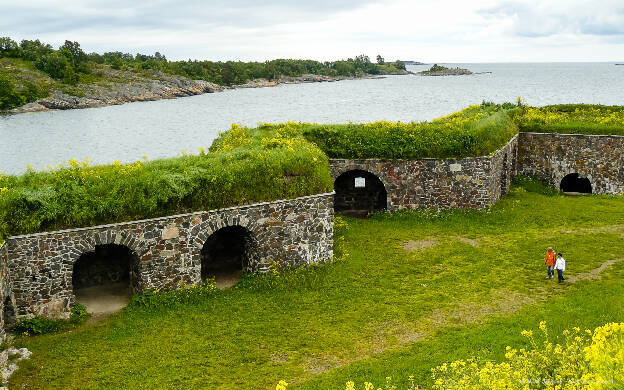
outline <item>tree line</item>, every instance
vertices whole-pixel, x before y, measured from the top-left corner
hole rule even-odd
[[[170,61],[157,51],[154,55],[138,53],[134,55],[117,51],[100,53],[85,53],[78,42],[68,40],[56,50],[50,45],[37,40],[23,40],[18,43],[9,37],[0,37],[0,58],[18,58],[32,63],[34,67],[65,85],[93,82],[93,73],[98,64],[108,65],[113,69],[139,72],[149,70],[203,80],[226,86],[242,84],[254,79],[261,78],[272,80],[284,76],[299,76],[306,74],[355,77],[366,74],[398,73],[406,67],[401,61],[386,64],[381,56],[377,56],[377,62],[373,63],[367,55],[361,55],[344,60],[320,62],[313,60],[281,59],[259,62],[190,60],[178,61]],[[20,88],[16,88],[13,81],[0,71],[0,109],[18,106],[26,102],[35,100],[46,91],[38,91],[34,84]]]

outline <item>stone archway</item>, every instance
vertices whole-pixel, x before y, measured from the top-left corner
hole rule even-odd
[[[560,191],[567,193],[592,193],[592,186],[590,180],[587,178],[583,178],[577,173],[572,173],[567,175],[561,180],[560,185]]]
[[[138,273],[139,259],[136,253],[126,246],[114,244],[95,245],[94,250],[82,254],[73,265],[72,282],[73,291],[76,301],[86,306],[87,310],[95,315],[102,315],[117,311],[128,304],[130,296],[138,291]]]
[[[238,225],[227,226],[217,230],[206,239],[201,251],[201,280],[203,281],[209,278],[214,278],[218,288],[226,288],[237,284],[241,277],[243,271],[248,270],[251,266],[255,245],[251,232],[245,227]]]
[[[350,170],[337,177],[334,183],[335,196],[334,197],[334,209],[336,212],[359,217],[363,217],[367,216],[371,213],[381,211],[387,209],[387,192],[383,183],[378,177],[368,171],[360,170]]]

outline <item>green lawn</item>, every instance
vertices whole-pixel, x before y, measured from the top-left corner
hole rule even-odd
[[[428,385],[430,368],[442,362],[475,355],[500,360],[506,345],[523,346],[520,330],[535,327],[544,318],[554,331],[577,325],[591,327],[624,319],[624,197],[611,196],[570,197],[546,194],[538,185],[513,186],[512,192],[488,212],[399,213],[362,220],[348,219],[349,228],[337,233],[344,236],[347,260],[273,277],[251,276],[234,289],[225,290],[201,303],[160,310],[133,308],[93,325],[87,325],[68,333],[18,339],[16,343],[35,352],[10,379],[10,388],[78,388],[82,389],[153,388],[270,389],[281,379],[288,381],[293,389],[342,389],[346,380],[371,381],[380,386],[388,375],[403,383],[413,374],[421,385]],[[564,285],[544,279],[543,254],[548,245],[564,253],[568,264],[567,278],[578,280]],[[606,261],[619,259],[601,272],[595,280],[590,272]],[[409,241],[413,251],[406,251],[402,246]]]

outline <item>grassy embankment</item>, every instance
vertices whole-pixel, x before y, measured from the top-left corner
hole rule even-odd
[[[371,158],[394,159],[439,158],[455,158],[480,156],[490,154],[508,142],[517,132],[517,128],[508,111],[499,106],[479,106],[475,105],[453,114],[427,122],[411,122],[407,123],[383,121],[370,123],[330,124],[294,123],[262,124],[257,128],[249,130],[249,136],[255,139],[270,137],[295,138],[303,138],[315,144],[331,158]],[[217,139],[213,145],[218,145],[221,141]]]
[[[527,107],[519,111],[516,118],[520,131],[531,132],[545,132],[571,134],[624,135],[624,106],[585,105],[579,104],[569,104],[567,105],[556,105],[541,107]]]
[[[566,105],[537,108],[484,103],[432,121],[419,123],[379,122],[364,124],[337,124],[329,125],[298,123],[264,124],[253,130],[236,126],[214,141],[209,153],[127,165],[116,164],[94,167],[75,161],[50,172],[30,172],[21,176],[0,175],[0,240],[11,235],[71,227],[77,227],[154,217],[187,211],[231,206],[248,202],[288,198],[332,190],[327,158],[383,158],[387,159],[440,158],[456,158],[487,155],[497,150],[520,130],[615,134],[624,134],[624,107]]]
[[[272,389],[280,378],[293,383],[292,389],[344,388],[346,380],[382,382],[390,375],[403,385],[412,374],[420,384],[430,384],[429,369],[442,362],[477,355],[489,359],[501,359],[505,344],[521,348],[527,340],[520,336],[521,329],[536,328],[539,320],[548,320],[552,333],[571,326],[592,327],[624,318],[624,239],[624,198],[615,196],[566,197],[528,181],[522,186],[515,185],[509,194],[488,212],[466,211],[403,213],[377,216],[367,220],[348,220],[348,229],[338,228],[337,236],[344,236],[348,259],[331,264],[266,276],[249,276],[235,288],[219,291],[197,303],[149,309],[136,306],[96,324],[87,325],[72,332],[18,339],[17,344],[28,347],[35,353],[10,380],[10,388],[177,388]],[[568,283],[560,286],[553,280],[544,280],[543,251],[549,244],[566,254]],[[611,264],[598,274],[597,270],[604,263]]]
[[[624,135],[624,106],[574,105],[557,105],[541,107],[518,106],[508,103],[501,105],[484,103],[468,107],[461,111],[427,122],[411,122],[407,123],[382,121],[370,123],[328,124],[289,123],[283,124],[265,124],[251,130],[251,134],[257,137],[268,136],[276,132],[294,137],[301,136],[314,143],[331,158],[350,158],[409,159],[432,158],[456,158],[485,156],[494,152],[503,146],[520,131],[564,133]]]
[[[18,176],[0,175],[0,240],[12,235],[141,219],[197,210],[205,210],[256,202],[292,198],[331,191],[333,187],[327,157],[314,145],[302,139],[267,138],[261,139],[247,137],[248,129],[234,127],[223,137],[220,146],[212,148],[210,152],[176,158],[133,163],[128,165],[116,164],[101,166],[89,166],[88,162],[71,161],[55,170],[43,172],[31,172]]]
[[[492,153],[507,143],[518,132],[517,127],[509,113],[514,111],[498,105],[475,105],[458,112],[427,122],[389,122],[385,121],[361,124],[314,125],[302,127],[301,131],[304,137],[317,145],[331,158],[371,158],[394,159],[443,158],[457,158],[483,156]]]

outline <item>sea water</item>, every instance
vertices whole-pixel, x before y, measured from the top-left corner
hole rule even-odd
[[[208,147],[220,131],[227,130],[233,122],[250,127],[262,122],[297,121],[323,123],[366,122],[384,120],[408,122],[430,120],[485,101],[514,103],[519,96],[527,104],[540,106],[561,103],[591,103],[613,105],[624,105],[624,66],[616,66],[612,63],[498,63],[494,64],[443,64],[467,68],[475,72],[492,72],[465,76],[427,77],[413,75],[387,76],[382,79],[347,80],[338,82],[283,85],[265,88],[227,90],[222,92],[175,99],[78,110],[58,111],[0,116],[0,171],[12,174],[24,172],[28,163],[38,170],[70,160],[88,158],[94,163],[129,162],[142,159],[144,155],[149,159],[177,156],[182,152],[195,153],[199,147]],[[426,70],[429,66],[407,66],[412,71]]]

